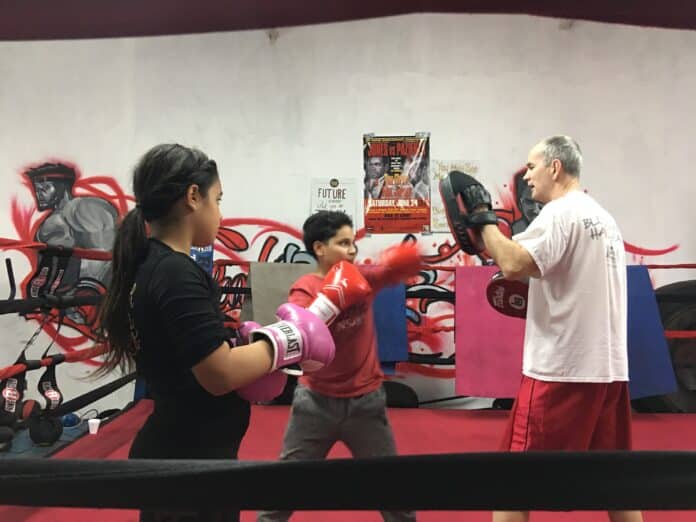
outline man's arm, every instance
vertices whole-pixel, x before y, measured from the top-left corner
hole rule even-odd
[[[488,252],[501,270],[506,279],[519,280],[525,279],[531,277],[537,278],[541,276],[539,269],[534,260],[527,250],[518,243],[508,238],[501,232],[497,226],[491,225],[484,225],[482,228],[482,236]]]

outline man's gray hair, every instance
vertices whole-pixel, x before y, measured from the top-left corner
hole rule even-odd
[[[567,173],[574,176],[579,177],[582,167],[582,154],[579,145],[574,139],[568,136],[559,135],[546,138],[542,142],[543,149],[542,152],[547,167],[555,159],[559,160]]]

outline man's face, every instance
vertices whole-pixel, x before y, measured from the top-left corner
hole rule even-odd
[[[530,223],[539,213],[543,205],[532,198],[531,189],[527,183],[523,178],[523,174],[518,174],[515,179],[515,185],[518,208],[527,222]]]
[[[34,180],[34,185],[37,202],[39,210],[45,210],[51,208],[55,208],[57,201],[61,198],[61,192],[55,180],[42,179],[38,179]]]
[[[382,157],[369,157],[367,164],[367,174],[368,178],[373,179],[381,178],[384,174],[385,169],[385,165]]]
[[[527,163],[527,171],[523,178],[527,183],[531,191],[531,198],[542,203],[546,203],[550,201],[552,189],[554,184],[553,174],[555,169],[553,162],[547,166],[542,151],[542,145],[537,145],[529,152]]]

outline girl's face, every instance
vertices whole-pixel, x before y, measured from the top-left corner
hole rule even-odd
[[[214,243],[221,221],[222,217],[220,209],[220,204],[222,197],[222,187],[219,179],[216,179],[209,189],[205,197],[201,197],[200,202],[195,211],[193,217],[193,228],[194,232],[193,236],[192,245],[198,247],[202,247],[210,245]]]

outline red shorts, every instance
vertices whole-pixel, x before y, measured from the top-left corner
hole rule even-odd
[[[631,421],[631,408],[627,382],[602,383],[546,382],[524,376],[511,412],[505,434],[500,447],[501,451],[554,450],[583,451],[588,450],[630,450],[632,446]]]

